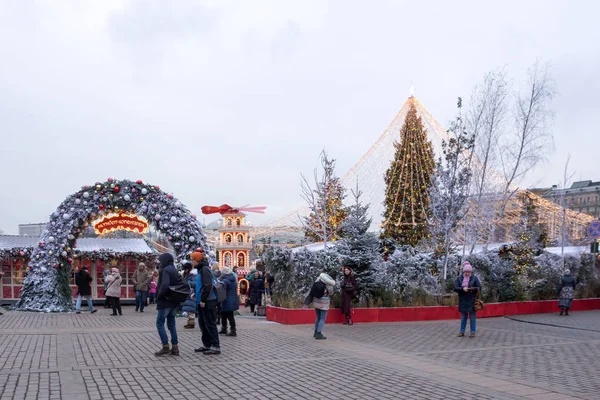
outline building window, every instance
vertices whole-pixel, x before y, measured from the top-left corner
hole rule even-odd
[[[232,241],[232,235],[228,234],[226,235],[225,236],[225,242],[227,243],[231,243]]]
[[[244,240],[243,236],[244,235],[240,234],[237,236],[237,240],[238,244],[243,244]]]

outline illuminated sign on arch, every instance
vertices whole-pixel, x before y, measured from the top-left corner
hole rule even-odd
[[[142,234],[148,232],[149,224],[147,220],[134,214],[130,214],[122,211],[117,214],[114,213],[105,215],[93,224],[95,233],[99,235],[119,230],[125,230]]]

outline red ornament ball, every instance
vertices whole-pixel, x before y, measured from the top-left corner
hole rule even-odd
[[[157,190],[161,189],[160,188],[157,184],[154,188]]]
[[[57,264],[55,262],[53,265],[54,268],[57,268]]]
[[[168,239],[170,240],[168,241],[172,241],[173,239],[174,238],[170,236]]]
[[[202,253],[203,252],[202,248],[198,247],[196,250],[197,252],[201,252]]]
[[[102,204],[100,204],[99,207],[100,210],[104,210],[105,208],[106,207]]]
[[[168,199],[173,199],[173,198],[172,194],[169,194],[167,195]]]
[[[115,193],[119,193],[120,191],[120,190],[119,186],[115,186],[115,188],[113,189]]]
[[[143,185],[143,181],[141,180],[137,180],[136,183],[141,185],[142,183]]]
[[[40,241],[39,244],[40,247],[42,247],[46,244],[42,241]]]
[[[111,177],[110,177],[106,180],[109,182],[113,182],[115,180]]]

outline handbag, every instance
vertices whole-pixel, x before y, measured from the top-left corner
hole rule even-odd
[[[480,311],[484,309],[484,302],[481,300],[480,295],[480,290],[478,290],[477,293],[477,297],[474,303],[474,308],[475,312]]]
[[[181,303],[185,302],[191,293],[191,288],[188,282],[185,281],[181,279],[179,281],[169,287],[168,295],[166,296],[167,300],[173,301]]]

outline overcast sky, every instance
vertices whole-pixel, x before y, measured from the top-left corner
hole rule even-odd
[[[258,224],[291,211],[300,203],[300,174],[312,171],[323,147],[337,160],[337,171],[342,176],[378,138],[406,100],[412,83],[421,102],[444,126],[453,118],[457,95],[467,97],[485,72],[506,64],[510,74],[517,82],[536,58],[551,62],[558,94],[554,102],[555,152],[548,163],[537,168],[525,184],[548,185],[559,182],[568,152],[576,178],[598,180],[598,111],[600,107],[600,29],[597,22],[600,6],[592,1],[417,2],[413,1],[154,1],[58,1],[0,0],[0,229],[15,234],[19,223],[44,222],[65,197],[86,185],[112,177],[144,180],[172,193],[199,215],[202,205],[267,205],[267,216],[249,218]]]

